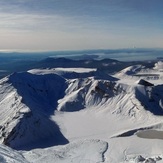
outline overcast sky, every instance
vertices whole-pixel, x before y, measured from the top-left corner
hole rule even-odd
[[[145,47],[149,48],[158,47],[163,48],[163,0],[0,0],[0,51],[5,49],[10,50],[62,50],[95,49],[111,49],[120,48]]]

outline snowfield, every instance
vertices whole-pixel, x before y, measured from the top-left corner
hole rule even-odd
[[[24,153],[24,156],[29,160],[34,160],[32,161],[38,163],[43,162],[53,162],[57,163],[61,162],[65,163],[70,162],[76,163],[75,162],[83,163],[81,162],[87,162],[91,163],[98,162],[104,162],[105,160],[105,153],[108,148],[108,143],[100,140],[83,140],[85,141],[80,141],[74,142],[62,147],[56,147],[58,148],[53,147],[49,149],[45,149],[44,151],[39,149],[33,150],[29,152]]]
[[[163,64],[160,60],[153,68],[148,69],[140,65],[131,66],[111,76],[95,69],[81,68],[32,69],[27,72],[14,73],[0,80],[0,151],[0,162],[4,163],[9,162],[22,163],[20,162],[41,163],[96,163],[126,163],[130,162],[159,163],[163,162],[163,117],[163,75],[162,66]]]

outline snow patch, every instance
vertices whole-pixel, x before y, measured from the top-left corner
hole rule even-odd
[[[62,147],[59,147],[58,149],[51,147],[53,148],[50,148],[44,149],[44,153],[39,150],[33,150],[29,152],[25,152],[24,155],[29,162],[32,160],[32,162],[39,163],[46,163],[44,162],[53,163],[88,163],[94,163],[101,162],[101,163],[105,161],[105,156],[104,158],[105,153],[108,149],[108,143],[104,141],[98,140],[82,140],[84,141],[80,141],[74,142]]]
[[[161,70],[163,70],[163,62],[162,61],[158,61],[160,62],[155,63],[155,65],[154,69]]]
[[[21,153],[14,150],[6,146],[2,145],[0,145],[0,162],[3,163],[29,163],[23,156]]]

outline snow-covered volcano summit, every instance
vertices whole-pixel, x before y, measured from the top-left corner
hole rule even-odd
[[[161,118],[156,115],[163,115],[163,98],[162,72],[155,69],[150,70],[140,66],[132,66],[114,75],[114,77],[94,69],[76,68],[34,69],[27,72],[15,73],[7,77],[0,80],[0,139],[1,143],[5,144],[15,149],[30,149],[50,147],[47,151],[47,156],[59,162],[67,159],[70,163],[72,160],[81,161],[83,157],[90,162],[96,158],[102,162],[117,162],[122,161],[125,157],[125,161],[130,160],[130,154],[126,153],[130,151],[130,146],[134,146],[134,153],[136,149],[132,142],[140,140],[136,135],[128,133],[135,133],[147,129],[156,129],[163,130]],[[119,142],[123,145],[117,150],[120,155],[116,158],[116,153],[113,149],[117,147]],[[87,145],[95,147],[96,156],[92,155],[91,149]],[[30,160],[34,155],[25,152],[25,157]],[[91,159],[81,147],[88,148]],[[35,162],[45,162],[44,158],[40,158]],[[36,159],[40,154],[36,149],[35,154]],[[55,154],[48,153],[50,148]],[[123,139],[124,134],[128,139]],[[55,145],[65,145],[63,147]],[[128,138],[128,134],[132,137]],[[147,153],[151,154],[149,150]]]
[[[0,83],[1,87],[0,88],[1,95],[0,96],[0,109],[1,137],[0,135],[1,142],[13,148],[18,149],[23,149],[23,145],[30,148],[31,143],[34,148],[45,145],[36,143],[41,141],[52,138],[51,143],[46,145],[64,144],[64,143],[68,142],[64,137],[60,131],[59,127],[55,122],[50,119],[55,110],[64,111],[78,111],[82,109],[95,106],[100,105],[108,100],[107,99],[115,96],[122,92],[122,89],[117,86],[115,82],[117,79],[106,74],[100,73],[93,69],[75,69],[72,73],[72,69],[61,69],[42,70],[32,70],[28,72],[15,73],[1,80]],[[33,144],[35,141],[35,145]],[[110,80],[103,80],[108,79]]]
[[[53,69],[49,70],[32,70],[28,72],[15,73],[5,78],[0,81],[0,109],[1,137],[0,135],[1,142],[13,148],[19,149],[23,149],[23,146],[33,146],[32,148],[40,147],[45,145],[40,143],[41,139],[44,143],[44,141],[51,138],[50,143],[46,141],[46,145],[64,144],[64,143],[68,142],[64,137],[60,131],[59,127],[55,122],[50,119],[56,109],[64,111],[76,111],[85,108],[88,103],[100,103],[104,95],[106,96],[109,90],[108,88],[104,91],[105,88],[101,89],[97,85],[103,85],[103,83],[100,84],[101,81],[96,81],[95,77],[102,78],[109,78],[114,81],[116,79],[107,75],[105,76],[95,71],[97,70],[79,69],[72,73],[70,70],[62,69]],[[100,93],[99,94],[91,100],[87,99],[86,101],[87,96],[93,95],[93,89]],[[110,90],[111,96],[112,96],[114,90]],[[112,82],[110,86],[115,86]]]

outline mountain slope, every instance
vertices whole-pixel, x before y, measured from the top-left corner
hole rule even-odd
[[[29,163],[20,152],[18,152],[6,146],[2,145],[0,145],[0,162],[3,163]]]
[[[51,75],[46,75],[42,76],[34,75],[27,73],[16,73],[2,80],[1,81],[1,87],[0,89],[2,93],[0,106],[1,118],[0,116],[1,122],[1,142],[13,148],[17,149],[21,149],[28,146],[30,149],[30,145],[38,147],[45,146],[60,144],[63,144],[68,142],[61,133],[57,124],[50,120],[50,115],[53,114],[55,109],[57,105],[57,100],[64,95],[64,89],[66,88],[66,84],[64,79],[55,74]],[[53,139],[48,144],[40,143],[40,139],[41,141],[46,143],[45,139]]]

